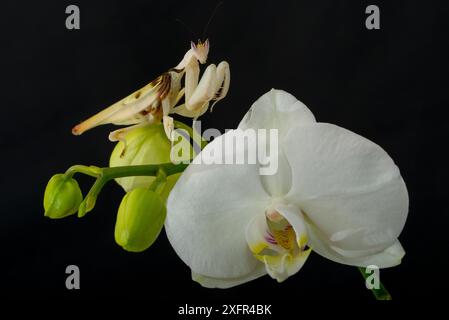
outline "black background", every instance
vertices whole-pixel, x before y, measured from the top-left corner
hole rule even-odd
[[[72,164],[106,165],[113,146],[106,138],[112,126],[99,127],[79,137],[70,135],[72,126],[145,84],[179,62],[192,40],[197,40],[216,5],[216,1],[145,1],[1,1],[1,145],[0,286],[2,295],[22,297],[92,297],[121,295],[133,298],[162,299],[178,303],[216,301],[246,302],[312,298],[317,299],[373,299],[356,268],[335,264],[313,253],[299,273],[280,284],[267,276],[230,290],[206,289],[191,280],[189,268],[178,258],[163,234],[151,248],[140,254],[127,253],[115,244],[113,236],[116,210],[123,195],[122,189],[112,183],[104,189],[93,212],[79,220],[75,216],[55,221],[43,217],[42,197],[46,182],[55,173],[64,171]],[[213,110],[201,118],[204,127],[235,128],[254,100],[273,87],[289,91],[308,106],[319,121],[337,124],[364,136],[381,145],[397,163],[407,184],[410,197],[409,218],[400,239],[407,253],[400,266],[381,271],[381,278],[395,299],[434,297],[447,284],[448,252],[448,158],[446,154],[449,128],[446,112],[448,105],[448,6],[436,1],[225,1],[218,10],[207,32],[211,45],[208,63],[217,63],[225,59],[230,63],[232,76],[230,92]],[[81,290],[68,291],[65,287],[65,267],[70,264],[79,265],[81,272]],[[379,5],[381,14],[381,30],[366,30],[365,25],[365,7],[370,4]],[[81,30],[65,29],[65,7],[76,3],[81,9]],[[86,191],[92,181],[81,177],[81,185]],[[194,35],[175,19],[180,19],[199,35]]]

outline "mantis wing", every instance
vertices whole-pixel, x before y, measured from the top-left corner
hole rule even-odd
[[[145,117],[139,113],[152,105],[161,97],[161,89],[166,89],[167,85],[166,77],[160,76],[144,87],[140,89],[121,100],[103,110],[79,124],[72,129],[72,134],[79,135],[92,128],[97,126],[110,123],[124,125],[142,122]]]

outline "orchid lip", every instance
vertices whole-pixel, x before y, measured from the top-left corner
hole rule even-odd
[[[297,272],[302,267],[310,252],[311,248],[306,248],[307,240],[307,233],[304,220],[301,211],[295,207],[287,205],[280,199],[273,199],[273,204],[265,210],[265,214],[255,218],[247,227],[247,242],[251,252],[255,258],[264,264],[267,272],[270,276],[280,282]],[[287,210],[293,211],[287,214],[291,219],[285,216]]]

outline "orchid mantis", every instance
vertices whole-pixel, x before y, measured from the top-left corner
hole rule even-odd
[[[209,104],[213,101],[212,107],[217,102],[225,97],[228,91],[230,83],[230,73],[229,64],[224,60],[219,65],[209,64],[200,80],[200,69],[199,64],[205,64],[209,53],[209,41],[201,42],[199,39],[197,44],[191,41],[191,47],[178,65],[159,76],[144,87],[126,97],[72,128],[73,135],[79,135],[92,128],[103,124],[132,125],[110,132],[109,141],[123,141],[125,136],[128,131],[137,127],[155,123],[162,121],[168,138],[173,141],[173,132],[174,128],[173,119],[169,114],[175,114],[196,119],[207,111]],[[177,105],[184,95],[184,104]],[[181,88],[184,75],[185,75],[184,88]]]

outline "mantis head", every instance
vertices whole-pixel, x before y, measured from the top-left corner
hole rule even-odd
[[[200,41],[199,39],[196,45],[194,42],[191,42],[191,49],[195,57],[201,64],[205,64],[206,63],[209,50],[209,42],[207,38],[204,43]]]

